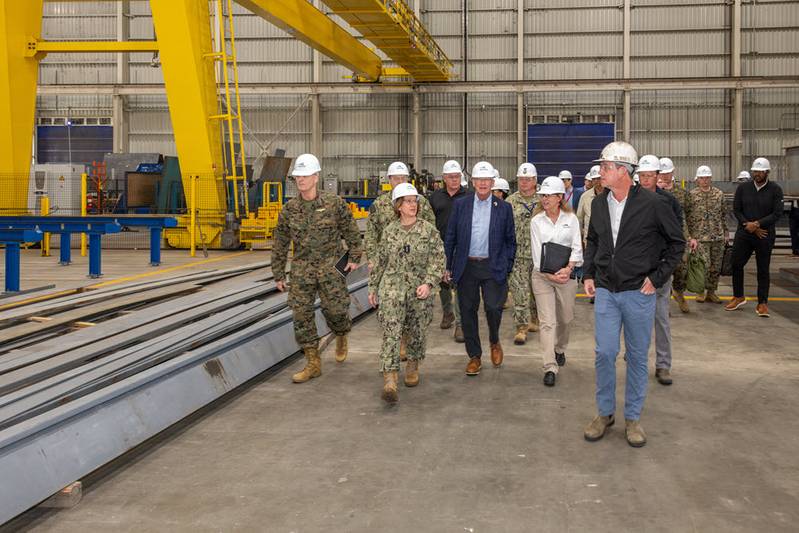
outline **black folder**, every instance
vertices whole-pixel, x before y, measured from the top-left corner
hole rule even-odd
[[[542,273],[554,274],[568,265],[572,252],[571,247],[551,242],[547,242],[542,244],[540,267]]]
[[[349,263],[349,251],[345,251],[345,252],[339,259],[335,264],[335,268],[339,273],[342,277],[347,278],[348,273],[345,269],[347,264]]]

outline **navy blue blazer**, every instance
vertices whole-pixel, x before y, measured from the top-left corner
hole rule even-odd
[[[492,274],[497,283],[504,284],[514,264],[516,250],[515,231],[512,208],[510,204],[493,196],[492,201],[489,231],[489,261]],[[456,283],[461,279],[467,263],[471,239],[471,227],[475,193],[471,192],[462,196],[454,202],[445,237],[445,250],[447,262],[447,268],[452,274],[452,279]]]

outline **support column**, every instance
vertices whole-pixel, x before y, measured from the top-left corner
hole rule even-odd
[[[25,57],[29,38],[41,39],[43,0],[0,0],[0,118],[0,145],[4,154],[0,161],[0,174],[6,175],[0,182],[0,207],[6,215],[18,215],[27,213],[27,201],[36,101],[36,89],[38,78],[38,66],[43,54],[37,54],[33,57]]]
[[[115,94],[112,99],[113,152],[118,153],[129,153],[129,118],[126,110],[127,104],[127,97]],[[130,37],[130,4],[129,0],[124,0],[117,3],[116,8],[116,20],[117,24],[116,35],[116,41],[128,41]],[[129,53],[117,53],[116,82],[119,85],[125,85],[130,83]]]
[[[323,158],[322,120],[321,111],[320,95],[315,93],[310,96],[311,110],[311,151],[321,162]],[[322,58],[319,50],[313,49],[312,54],[312,79],[313,83],[320,83],[322,78]],[[317,9],[321,9],[320,0],[314,0],[313,4]]]
[[[412,95],[413,129],[413,149],[414,167],[418,173],[420,172],[422,167],[422,116],[420,100],[420,94],[415,90]]]
[[[631,63],[630,59],[631,51],[631,0],[624,0],[623,13],[623,75],[624,79],[629,79],[631,74]],[[623,91],[623,140],[630,142],[630,136],[631,120],[630,116],[631,106],[631,95],[629,89]]]
[[[734,179],[742,165],[743,147],[742,117],[743,113],[743,89],[737,88],[732,90],[731,98],[732,104],[730,122],[730,160],[728,172],[730,180]],[[742,13],[741,0],[735,0],[731,6],[732,11],[730,73],[734,77],[741,77],[741,21]]]
[[[524,106],[524,92],[517,92],[517,164],[526,161],[526,120]],[[518,0],[517,9],[517,80],[524,80],[524,0]]]

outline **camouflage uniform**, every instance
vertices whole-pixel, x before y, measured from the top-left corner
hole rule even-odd
[[[369,262],[374,263],[373,259],[377,254],[377,248],[380,242],[383,231],[389,224],[397,219],[393,204],[391,200],[392,192],[386,192],[375,199],[370,208],[364,240],[365,249]],[[418,207],[418,218],[435,225],[435,215],[427,199],[420,195]]]
[[[383,341],[379,357],[380,363],[380,372],[391,372],[400,370],[400,338],[404,333],[408,339],[407,354],[408,360],[423,360],[425,355],[426,331],[432,319],[435,292],[445,269],[445,257],[443,243],[434,224],[419,219],[410,229],[406,229],[396,220],[385,227],[381,242],[373,258],[373,266],[369,278],[369,291],[379,297],[378,318],[383,330]],[[431,286],[431,294],[424,301],[416,297],[416,288],[425,283]]]
[[[532,290],[532,271],[533,263],[531,247],[531,234],[530,223],[534,206],[536,202],[535,196],[529,200],[525,199],[518,191],[507,197],[507,202],[511,204],[513,210],[517,248],[514,264],[508,280],[508,285],[513,298],[514,310],[514,319],[517,329],[527,325],[532,321],[537,321],[537,310],[534,296]]]
[[[286,263],[290,243],[295,244],[291,268],[288,303],[293,312],[295,338],[301,347],[316,346],[319,337],[316,327],[314,304],[318,293],[323,314],[331,330],[338,335],[346,335],[352,327],[349,312],[350,299],[345,278],[335,269],[335,264],[345,251],[341,239],[345,240],[350,253],[349,261],[355,263],[360,261],[361,253],[360,233],[346,202],[337,196],[326,192],[319,192],[315,200],[305,201],[300,196],[287,202],[280,213],[274,233],[274,245],[272,253],[272,270],[276,282],[286,279]]]
[[[673,282],[672,289],[680,293],[684,292],[686,288],[687,262],[688,256],[690,252],[690,248],[686,245],[684,254],[682,259],[675,269],[673,276]],[[681,206],[684,214],[688,212],[690,205],[690,195],[689,191],[681,187],[675,182],[674,187],[669,192],[677,199]],[[692,238],[689,231],[687,231],[687,225],[685,220],[682,221],[686,243]]]
[[[686,214],[688,228],[691,235],[699,244],[697,251],[704,260],[708,268],[705,286],[706,290],[715,292],[718,286],[718,281],[723,256],[725,240],[727,232],[727,209],[723,191],[713,186],[706,193],[697,187],[690,192],[689,208]]]

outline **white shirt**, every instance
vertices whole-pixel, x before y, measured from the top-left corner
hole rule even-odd
[[[543,243],[550,242],[571,247],[572,251],[569,261],[574,262],[576,266],[581,266],[583,262],[582,241],[579,223],[575,214],[561,210],[557,222],[553,223],[546,213],[542,212],[533,217],[530,222],[531,230],[531,248],[535,270],[540,271],[541,251]]]
[[[620,225],[627,198],[629,198],[629,193],[620,203],[616,200],[611,189],[607,197],[612,233],[613,243],[615,247],[620,227]]]

